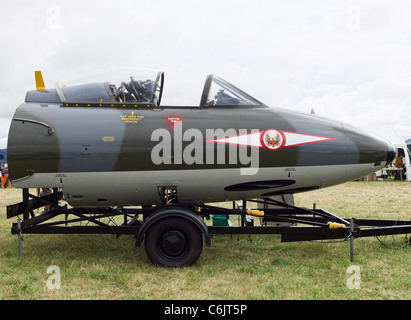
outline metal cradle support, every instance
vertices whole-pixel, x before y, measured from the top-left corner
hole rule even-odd
[[[350,262],[354,262],[354,238],[353,234],[354,230],[354,218],[351,218],[350,221]]]
[[[18,260],[21,260],[22,256],[22,243],[23,239],[21,229],[21,221],[19,218],[17,223],[18,227]]]
[[[135,208],[115,208],[111,207],[91,208],[69,208],[65,205],[60,205],[58,201],[62,199],[62,192],[55,188],[51,194],[40,196],[31,195],[28,189],[23,189],[23,201],[18,203],[7,206],[7,219],[17,217],[17,222],[13,223],[12,234],[18,235],[18,257],[22,259],[22,250],[23,234],[113,234],[118,236],[122,234],[134,235],[139,234],[141,239],[145,234],[139,230],[144,227],[143,232],[148,227],[152,217],[158,215],[166,209],[168,213],[172,209],[179,211],[189,212],[194,215],[193,219],[207,219],[217,214],[226,216],[235,215],[241,217],[241,224],[237,226],[232,225],[224,226],[215,225],[211,226],[204,225],[203,234],[208,235],[226,234],[230,235],[279,234],[282,242],[288,242],[334,240],[340,239],[345,241],[350,240],[350,261],[354,263],[354,242],[355,238],[378,236],[407,234],[411,234],[411,220],[398,220],[355,218],[342,218],[324,210],[315,208],[311,209],[303,208],[269,199],[268,202],[277,206],[277,208],[266,208],[262,211],[247,208],[247,202],[243,201],[241,205],[235,206],[231,209],[198,203],[174,203],[162,206]],[[249,220],[251,215],[268,222],[257,227]],[[122,217],[125,223],[119,224],[112,218],[118,216]],[[258,200],[247,200],[253,203],[265,203]],[[44,207],[44,211],[38,213],[34,211]],[[210,239],[206,245],[212,245]]]

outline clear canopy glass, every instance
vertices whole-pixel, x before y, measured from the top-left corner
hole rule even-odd
[[[141,68],[118,68],[116,69],[109,69],[82,74],[77,76],[70,77],[55,82],[55,88],[62,102],[77,102],[100,103],[127,103],[150,104],[159,105],[161,97],[161,90],[163,82],[163,72],[151,69]]]
[[[236,87],[230,83],[214,75],[209,75],[207,79],[205,84],[201,102],[200,103],[200,107],[207,107],[230,106],[262,106],[263,104],[243,91]]]

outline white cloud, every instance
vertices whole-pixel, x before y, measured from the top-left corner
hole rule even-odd
[[[198,104],[205,77],[209,73],[216,73],[267,104],[308,112],[313,108],[319,114],[360,125],[367,124],[391,123],[406,130],[411,120],[408,110],[411,100],[410,80],[411,68],[411,3],[404,0],[388,4],[384,1],[361,0],[353,1],[247,1],[221,0],[199,1],[186,0],[164,1],[79,1],[61,2],[47,0],[22,3],[12,1],[1,3],[0,18],[1,35],[0,68],[2,75],[0,79],[0,137],[7,134],[9,123],[16,107],[24,100],[25,92],[34,88],[33,71],[41,69],[47,86],[53,86],[54,81],[66,76],[107,67],[132,66],[144,66],[162,69],[167,73],[163,101],[167,104]]]

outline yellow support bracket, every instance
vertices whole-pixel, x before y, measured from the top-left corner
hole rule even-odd
[[[247,214],[260,217],[264,216],[264,211],[256,210],[248,209],[247,212]]]
[[[347,227],[343,224],[332,222],[328,222],[329,229],[334,229],[345,228]]]

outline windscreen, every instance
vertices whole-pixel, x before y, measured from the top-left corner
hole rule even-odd
[[[213,74],[206,102],[206,106],[210,107],[211,106],[261,106],[262,103],[236,87],[224,80],[214,75]]]

